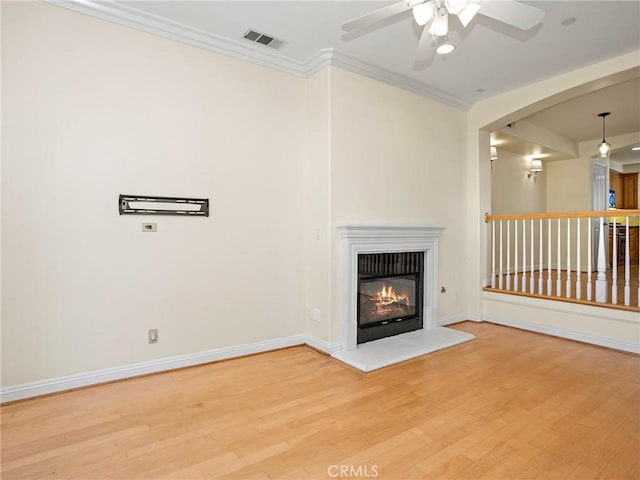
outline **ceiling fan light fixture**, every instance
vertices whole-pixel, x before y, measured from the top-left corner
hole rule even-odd
[[[435,11],[435,7],[433,1],[429,1],[420,4],[412,8],[414,19],[418,25],[423,26],[431,20],[434,15]]]
[[[437,10],[437,11],[433,22],[428,32],[436,36],[443,36],[447,35],[448,31],[448,13],[446,8],[442,7]]]
[[[454,51],[456,47],[453,44],[449,43],[449,40],[448,36],[444,36],[446,37],[441,37],[442,39],[436,49],[436,53],[443,55],[450,53]]]
[[[457,15],[461,23],[465,28],[480,10],[480,5],[479,0],[470,0],[466,5],[463,10],[457,13]]]
[[[468,0],[445,0],[445,6],[447,10],[450,14],[457,14],[459,13],[466,7]]]

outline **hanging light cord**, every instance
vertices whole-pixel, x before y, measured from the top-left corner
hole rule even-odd
[[[602,117],[602,124],[603,138],[603,142],[605,142],[605,119],[609,114],[610,116],[610,112],[604,112],[597,115],[601,117]]]

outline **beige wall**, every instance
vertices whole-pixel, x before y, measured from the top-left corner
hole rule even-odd
[[[636,53],[487,100],[467,113],[336,68],[328,68],[304,80],[41,3],[2,2],[2,382],[4,386],[308,332],[321,340],[334,341],[339,337],[340,288],[337,222],[439,224],[446,227],[441,241],[439,283],[448,289],[438,297],[440,316],[479,316],[487,311],[479,286],[485,272],[487,245],[483,214],[491,208],[488,132],[553,95],[638,64]],[[118,193],[210,197],[210,218],[144,217],[118,216],[116,202]],[[160,328],[160,343],[149,347],[146,337],[148,328]],[[158,222],[158,233],[141,233],[142,221]],[[320,311],[319,322],[307,318],[308,307]],[[598,323],[591,333],[607,331]]]
[[[440,315],[463,314],[466,310],[460,277],[464,275],[466,193],[464,188],[465,112],[335,68],[327,68],[308,79],[300,79],[45,4],[3,3],[3,80],[2,273],[2,380],[4,386],[305,333],[329,342],[340,339],[340,292],[336,222],[420,223],[445,225],[440,252],[440,280],[448,292],[439,298]],[[206,197],[212,202],[210,218],[118,216],[116,201],[118,193]],[[160,343],[149,346],[146,337],[148,328],[160,329]],[[158,233],[141,233],[142,221],[158,222]],[[308,317],[309,309],[318,310],[319,322]]]
[[[330,110],[330,69],[324,69],[306,81],[307,95],[307,146],[305,166],[301,180],[303,186],[303,202],[305,206],[305,213],[303,221],[302,244],[306,254],[302,275],[306,309],[316,309],[320,321],[311,318],[310,310],[306,312],[306,332],[325,341],[330,338],[331,308],[331,265],[329,260],[331,256],[332,228],[330,205],[331,191],[331,164],[330,149],[331,133]]]
[[[300,178],[307,156],[307,88],[304,80],[41,3],[2,2],[2,137],[2,383],[8,385],[301,333],[305,330],[301,239],[304,213]],[[119,193],[208,197],[212,205],[210,218],[118,216],[117,199]],[[160,328],[160,343],[147,345],[148,328]],[[141,222],[158,222],[158,233],[141,233]]]
[[[438,296],[439,316],[465,313],[463,284],[460,279],[465,273],[464,255],[466,246],[464,216],[466,200],[464,162],[466,151],[464,137],[465,113],[461,111],[340,69],[331,68],[331,101],[331,214],[333,223],[433,224],[445,226],[440,243],[439,283],[446,288],[446,293]],[[337,338],[340,330],[340,303],[339,246],[337,238],[334,242],[333,275],[333,339]]]
[[[544,170],[534,177],[528,178],[526,173],[530,168],[530,162],[527,157],[498,149],[498,158],[494,160],[491,169],[491,213],[496,215],[501,214],[522,214],[543,212],[547,211],[546,189],[547,185],[548,164],[544,164]]]
[[[588,158],[578,158],[551,162],[547,163],[547,187],[546,191],[547,201],[547,212],[564,212],[587,211],[591,210],[592,172],[592,161]]]

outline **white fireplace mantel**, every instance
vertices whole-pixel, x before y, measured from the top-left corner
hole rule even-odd
[[[437,327],[438,241],[445,227],[433,225],[383,225],[339,224],[337,228],[341,242],[342,295],[342,349],[348,351],[357,349],[357,268],[358,254],[413,252],[424,252],[424,266],[423,329],[433,329]]]

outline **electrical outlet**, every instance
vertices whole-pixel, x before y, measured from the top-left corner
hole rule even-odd
[[[158,329],[149,329],[148,332],[148,342],[149,344],[153,344],[158,343]]]
[[[321,315],[320,314],[320,310],[316,308],[309,308],[308,311],[308,316],[309,320],[316,322],[320,322]]]

